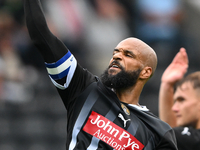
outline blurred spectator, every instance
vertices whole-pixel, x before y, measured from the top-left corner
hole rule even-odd
[[[0,63],[1,72],[0,70],[1,82],[1,90],[0,99],[15,102],[20,102],[30,100],[30,93],[27,88],[27,84],[30,83],[31,79],[32,76],[29,76],[29,82],[27,82],[25,74],[26,67],[23,63],[18,53],[16,48],[13,43],[13,37],[15,30],[15,21],[11,14],[7,11],[3,10],[1,11],[0,12],[0,57],[1,65]]]
[[[111,55],[115,45],[120,41],[125,38],[129,36],[129,31],[126,20],[127,12],[123,5],[116,0],[92,0],[84,1],[62,0],[49,0],[46,4],[44,0],[46,14],[51,31],[65,42],[69,49],[73,51],[73,53],[79,61],[85,67],[92,72],[98,75],[100,75],[107,66],[109,62],[110,57],[106,55],[109,50]],[[88,59],[93,60],[93,64],[87,62]],[[85,51],[89,51],[85,57]],[[65,16],[64,19],[60,17],[58,16]]]
[[[164,63],[163,61],[171,60],[175,54],[176,54],[180,47],[181,46],[183,46],[181,40],[182,36],[181,35],[181,24],[183,20],[183,13],[182,4],[181,0],[161,0],[163,1],[157,0],[137,0],[136,5],[137,3],[137,12],[138,18],[136,28],[136,36],[151,45],[157,52],[160,59],[160,64]],[[168,61],[167,64],[169,64]],[[171,57],[166,57],[169,56]]]
[[[77,59],[78,60],[83,64],[85,64],[85,62],[84,51],[82,47],[83,37],[83,22],[85,18],[81,16],[85,13],[83,12],[85,8],[85,1],[64,0],[49,0],[47,1],[43,1],[44,5],[44,9],[50,30],[66,44],[69,49],[73,51],[73,53]]]
[[[85,16],[87,16],[87,22],[85,22],[84,30],[85,42],[86,49],[90,51],[89,52],[87,56],[90,61],[88,62],[94,62],[91,64],[87,64],[92,72],[97,75],[100,75],[108,65],[109,61],[110,61],[110,57],[112,54],[113,50],[118,42],[125,38],[129,36],[129,30],[126,22],[127,12],[125,8],[118,1],[114,0],[94,0],[93,3],[93,9],[86,9],[89,10]]]
[[[120,5],[122,5],[126,11],[126,15],[127,14],[124,19],[126,19],[126,22],[128,26],[128,28],[130,32],[130,36],[134,37],[136,36],[135,32],[136,32],[135,30],[137,17],[136,12],[136,8],[137,8],[136,4],[136,0],[122,0],[124,1],[120,0],[116,0],[118,1]]]
[[[9,11],[15,20],[16,22],[21,24],[23,20],[23,14],[24,14],[22,1],[20,0],[1,0],[0,3],[0,8],[1,10],[5,10]]]

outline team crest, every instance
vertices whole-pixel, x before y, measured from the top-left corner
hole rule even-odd
[[[124,112],[128,115],[130,115],[130,111],[125,105],[121,103],[121,106]]]

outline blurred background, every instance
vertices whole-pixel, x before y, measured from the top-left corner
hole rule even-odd
[[[200,0],[107,0],[41,0],[49,27],[54,34],[61,39],[75,56],[81,65],[96,75],[101,75],[107,66],[112,55],[113,50],[118,43],[125,38],[132,36],[139,38],[149,44],[156,52],[158,56],[158,64],[157,71],[145,86],[140,99],[140,104],[145,105],[158,117],[158,95],[161,76],[164,70],[170,63],[180,47],[185,47],[188,53],[190,62],[188,73],[199,70],[200,66]],[[35,47],[31,43],[25,24],[22,0],[0,0],[0,150],[64,150],[66,137],[66,111],[62,102],[48,76],[44,66],[43,59]]]

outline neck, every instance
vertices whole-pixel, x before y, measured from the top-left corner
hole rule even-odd
[[[195,127],[196,129],[200,129],[200,120],[199,120]]]
[[[138,105],[139,101],[139,98],[143,88],[143,86],[136,85],[134,86],[129,88],[118,90],[116,91],[117,97],[118,97],[120,101],[130,104],[133,104]]]

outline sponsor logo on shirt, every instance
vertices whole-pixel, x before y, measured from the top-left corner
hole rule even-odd
[[[96,137],[106,143],[112,147],[116,150],[142,150],[144,147],[145,146],[132,135],[128,132],[122,128],[118,126],[103,116],[93,111],[92,111],[91,115],[90,115],[88,120],[86,123],[86,124],[83,129],[86,132]]]

